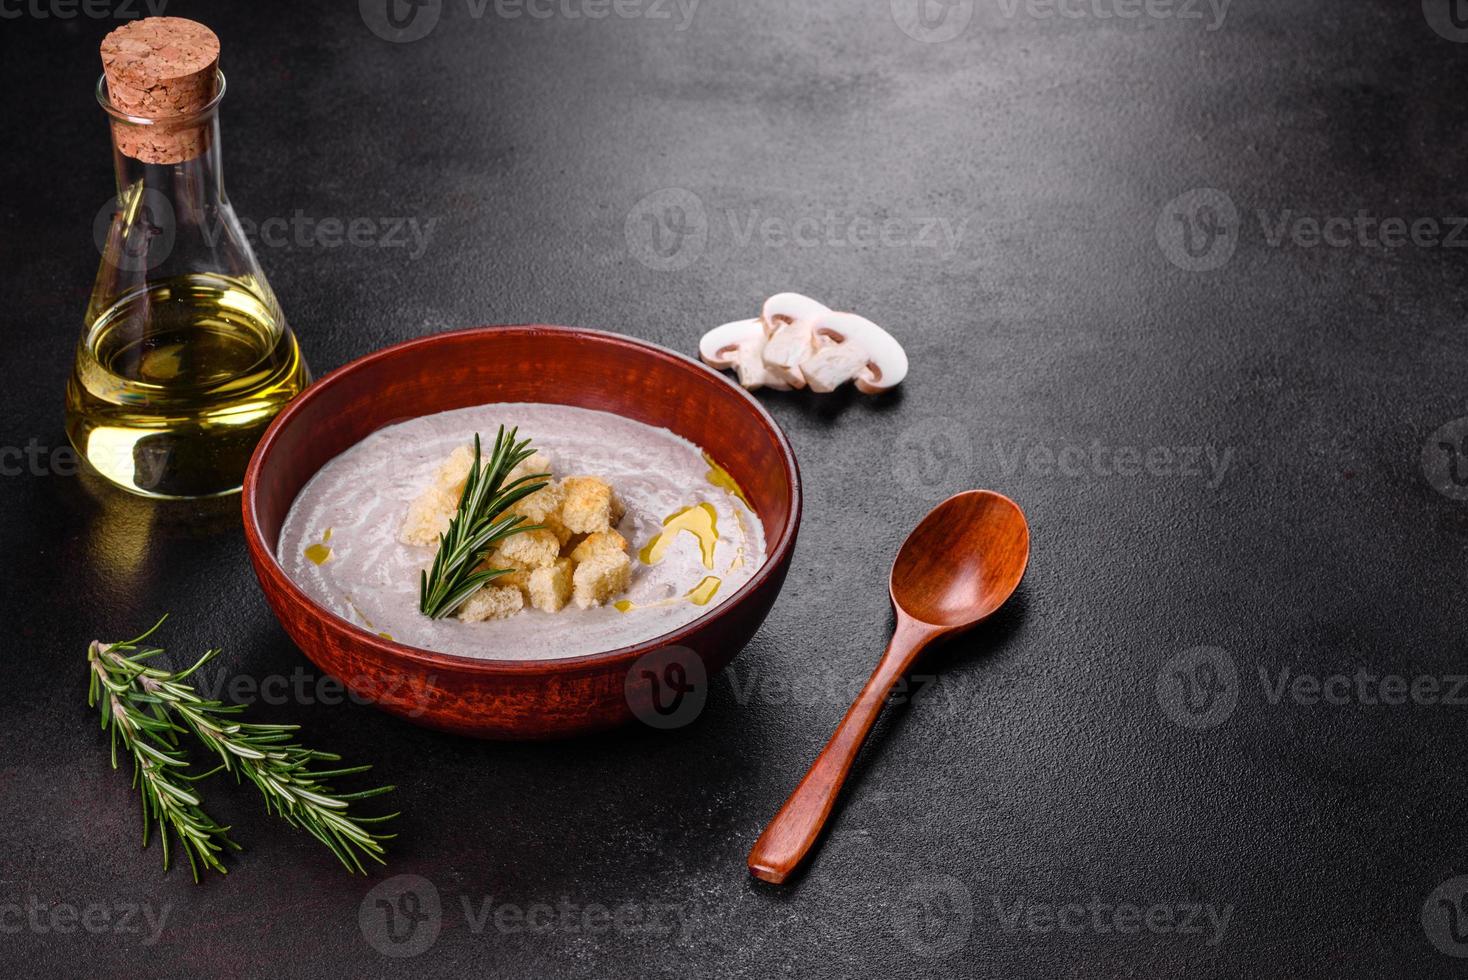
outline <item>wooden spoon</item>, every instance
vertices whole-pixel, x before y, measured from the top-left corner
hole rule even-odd
[[[812,767],[754,845],[747,862],[756,878],[783,884],[808,853],[824,825],[858,753],[897,680],[909,670],[920,652],[936,639],[969,629],[996,612],[1016,589],[1027,567],[1030,531],[1022,511],[1011,499],[990,491],[968,491],[944,501],[925,518],[902,545],[891,572],[889,589],[897,620],[893,638],[873,674]]]

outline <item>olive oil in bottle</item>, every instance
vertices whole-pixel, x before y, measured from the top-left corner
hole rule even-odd
[[[218,114],[226,82],[218,69],[219,41],[209,29],[178,17],[136,20],[108,35],[102,46],[104,72],[97,95],[111,122],[118,191],[101,246],[103,256],[66,393],[67,433],[79,453],[104,477],[126,490],[153,497],[203,497],[238,491],[252,449],[278,411],[310,382],[295,339],[223,189]]]
[[[143,495],[175,497],[207,496],[236,490],[253,448],[280,408],[303,388],[308,378],[295,338],[283,325],[273,300],[248,281],[196,273],[158,281],[102,310],[84,332],[67,392],[68,435],[92,466],[114,483]]]

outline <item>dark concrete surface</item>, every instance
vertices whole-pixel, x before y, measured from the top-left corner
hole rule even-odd
[[[112,189],[106,126],[92,96],[100,37],[116,24],[57,0],[2,0],[0,23],[0,283],[7,317],[2,387],[5,675],[0,689],[0,967],[7,975],[651,977],[1460,977],[1468,853],[1462,816],[1468,508],[1455,464],[1468,424],[1464,213],[1467,46],[1446,2],[1235,0],[1227,9],[1093,0],[1053,8],[1006,0],[930,4],[922,21],[909,0],[705,0],[693,7],[566,0],[523,7],[447,0],[427,36],[401,44],[374,35],[381,4],[169,2],[166,12],[205,20],[222,36],[231,89],[223,112],[228,188],[246,219],[415,221],[422,247],[260,241],[259,254],[317,373],[402,338],[478,323],[541,321],[609,328],[691,352],[700,333],[791,287],[885,323],[908,344],[913,375],[895,398],[766,396],[800,454],[809,493],[800,544],[780,603],[691,726],[671,733],[639,728],[565,745],[482,744],[427,732],[336,696],[275,624],[246,562],[236,503],[159,505],[119,495],[67,465],[60,398],[96,263],[92,220]],[[391,867],[367,880],[347,876],[317,843],[265,817],[249,790],[211,781],[207,800],[247,849],[199,887],[139,846],[137,803],[85,704],[86,642],[137,633],[165,611],[178,662],[212,644],[226,648],[210,684],[304,680],[254,706],[399,786]],[[890,628],[884,576],[903,535],[938,498],[967,486],[994,487],[1022,503],[1035,531],[1032,570],[1011,610],[924,665],[939,680],[886,715],[810,872],[783,890],[750,883],[743,855],[842,714]]]

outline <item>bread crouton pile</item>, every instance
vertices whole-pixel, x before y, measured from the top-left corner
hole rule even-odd
[[[529,606],[553,614],[573,603],[581,609],[602,605],[627,589],[632,571],[627,542],[615,529],[626,510],[609,484],[595,476],[570,476],[552,482],[518,502],[507,512],[525,517],[525,525],[540,525],[543,529],[520,532],[502,540],[481,568],[511,569],[474,594],[458,609],[458,618],[469,623],[509,617]],[[447,531],[473,464],[473,450],[461,445],[440,465],[431,484],[410,504],[399,538],[406,544],[437,548],[440,535]],[[505,485],[528,475],[553,472],[550,459],[538,451],[510,472]]]

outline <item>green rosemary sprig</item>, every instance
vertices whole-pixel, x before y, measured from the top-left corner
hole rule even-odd
[[[109,730],[113,768],[117,768],[118,743],[134,757],[134,785],[141,790],[145,848],[155,823],[162,843],[165,871],[170,865],[169,831],[174,833],[187,856],[196,882],[201,868],[228,873],[220,858],[225,849],[240,850],[221,825],[206,813],[192,784],[222,770],[250,780],[263,794],[267,811],[310,833],[328,847],[351,872],[365,872],[361,856],[384,864],[382,842],[394,836],[373,833],[365,827],[397,816],[363,817],[348,814],[350,803],[392,791],[392,785],[345,795],[334,791],[325,780],[365,772],[370,766],[311,772],[309,766],[341,757],[296,745],[292,735],[300,726],[254,724],[234,720],[244,707],[201,698],[185,680],[221,652],[211,649],[188,669],[174,673],[145,663],[165,651],[140,644],[157,629],[161,622],[136,639],[108,645],[94,640],[87,654],[90,668],[89,705],[100,705],[102,727]],[[205,773],[188,774],[189,760],[180,743],[180,735],[192,735],[221,763]]]
[[[440,535],[439,548],[430,569],[422,571],[420,583],[420,612],[436,620],[448,616],[480,588],[511,569],[483,569],[479,567],[498,542],[514,534],[542,528],[538,525],[522,526],[525,517],[503,513],[525,497],[544,487],[550,474],[531,474],[504,485],[510,473],[533,454],[529,440],[516,441],[517,428],[507,434],[501,425],[487,466],[482,465],[480,436],[475,434],[473,463],[456,511],[447,531]]]

